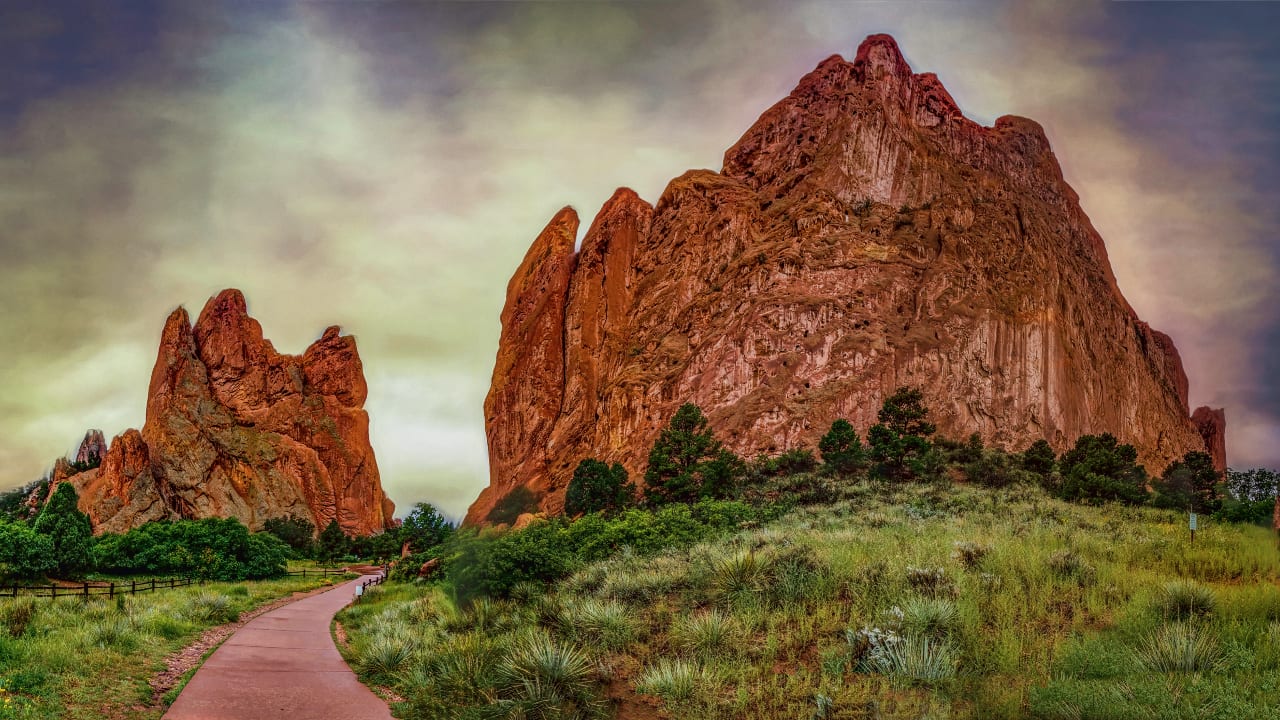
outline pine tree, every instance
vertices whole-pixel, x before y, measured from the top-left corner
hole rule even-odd
[[[92,568],[92,529],[89,517],[78,509],[78,496],[72,484],[64,482],[58,485],[52,497],[36,519],[33,528],[37,533],[49,537],[53,544],[53,557],[58,575],[65,577],[76,577]]]
[[[837,476],[848,476],[863,468],[866,462],[866,452],[856,431],[847,420],[837,419],[832,424],[830,430],[819,440],[819,447],[825,470]]]
[[[594,458],[585,458],[576,467],[565,497],[565,514],[571,516],[600,512],[613,513],[633,503],[635,495],[634,485],[628,481],[628,475],[624,467],[616,463],[611,467],[607,464]]]

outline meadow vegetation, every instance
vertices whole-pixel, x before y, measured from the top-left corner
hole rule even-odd
[[[205,629],[238,619],[240,614],[270,600],[295,592],[334,583],[336,579],[312,577],[236,583],[215,582],[128,596],[53,599],[24,596],[0,599],[0,696],[0,718],[19,718],[26,720],[129,718],[159,718],[164,709],[153,702],[150,680],[162,668],[164,657],[192,642]]]
[[[1280,717],[1280,556],[1272,531],[1249,523],[1203,522],[1192,545],[1185,511],[1212,513],[1275,496],[1267,474],[1221,479],[1193,452],[1152,482],[1130,447],[1109,436],[1087,436],[1060,459],[1043,441],[1018,454],[985,447],[977,436],[960,441],[937,438],[918,394],[904,388],[888,400],[865,445],[848,423],[836,422],[815,453],[803,449],[743,462],[717,443],[697,407],[683,407],[653,448],[642,494],[629,491],[625,471],[595,461],[580,474],[583,516],[538,520],[521,530],[460,530],[425,553],[440,565],[432,581],[417,580],[414,566],[338,616],[352,642],[346,653],[361,676],[406,698],[394,710],[402,718],[1022,718],[1071,719]]]

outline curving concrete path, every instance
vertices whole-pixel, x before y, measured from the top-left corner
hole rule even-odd
[[[356,586],[369,576],[342,584],[329,591],[282,606],[253,619],[227,639],[200,667],[163,718],[173,720],[392,720],[387,704],[359,681],[336,649],[329,630],[333,615],[352,601]]]

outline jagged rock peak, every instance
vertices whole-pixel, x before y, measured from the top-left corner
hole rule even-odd
[[[209,299],[194,326],[181,306],[170,314],[164,326],[149,389],[146,421],[141,432],[130,429],[114,440],[98,470],[72,478],[81,493],[81,507],[91,516],[97,532],[125,530],[147,521],[169,518],[236,517],[256,531],[267,520],[292,514],[310,519],[319,528],[335,518],[347,533],[366,534],[392,526],[394,507],[383,491],[368,431],[369,416],[362,408],[368,393],[355,340],[332,325],[300,356],[279,354],[264,336],[260,324],[249,315],[244,293],[230,288]]]
[[[105,457],[108,449],[103,432],[98,429],[89,429],[80,444],[75,457],[75,463],[84,465],[98,463]]]
[[[756,121],[725,154],[722,172],[694,169],[672,180],[652,208],[622,189],[600,209],[576,258],[571,249],[578,218],[563,210],[538,236],[509,284],[493,378],[485,409],[492,481],[468,513],[467,523],[485,523],[500,501],[506,511],[559,513],[575,465],[585,457],[623,464],[633,478],[641,478],[652,441],[682,402],[698,403],[727,447],[747,457],[813,445],[834,419],[844,417],[865,433],[884,398],[902,384],[920,387],[942,434],[959,439],[977,432],[987,444],[1018,452],[1041,437],[1061,452],[1083,434],[1109,432],[1137,447],[1141,461],[1155,474],[1188,451],[1209,449],[1221,467],[1222,417],[1211,411],[1194,422],[1187,409],[1188,383],[1173,341],[1140,321],[1114,281],[1105,246],[1064,179],[1042,128],[1032,120],[1006,115],[989,128],[965,118],[934,74],[913,74],[892,38],[878,34],[865,40],[852,62],[835,55],[823,61]]]

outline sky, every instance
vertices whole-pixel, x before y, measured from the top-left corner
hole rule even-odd
[[[238,287],[279,351],[299,353],[333,323],[356,336],[368,380],[372,438],[385,488],[401,510],[425,500],[458,517],[488,480],[482,405],[492,371],[506,284],[535,235],[559,208],[571,204],[588,220],[619,185],[654,202],[670,179],[692,168],[719,169],[724,150],[819,61],[836,52],[850,59],[866,34],[891,32],[916,72],[936,72],[967,116],[986,124],[1007,113],[1039,120],[1085,210],[1104,238],[1122,290],[1143,319],[1174,337],[1190,377],[1191,403],[1226,407],[1230,465],[1280,467],[1280,204],[1280,2],[745,2],[738,0],[611,2],[158,1],[46,3],[4,0],[0,19],[0,489],[35,480],[94,427],[112,436],[144,422],[147,387],[164,319],[179,304],[195,313],[221,288]]]

